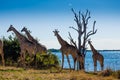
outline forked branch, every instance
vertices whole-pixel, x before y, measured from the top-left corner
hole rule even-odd
[[[77,48],[76,41],[74,41],[70,33],[71,32],[67,32],[69,33],[69,37],[67,38],[69,38],[72,45],[76,48]]]
[[[90,36],[95,34],[97,32],[97,28],[95,31],[95,27],[96,21],[94,21],[93,26],[93,30],[89,31],[87,34],[86,38],[87,40],[89,36],[90,38]]]

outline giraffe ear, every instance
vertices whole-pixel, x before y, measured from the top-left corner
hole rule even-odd
[[[13,27],[13,25],[10,25],[10,27]]]

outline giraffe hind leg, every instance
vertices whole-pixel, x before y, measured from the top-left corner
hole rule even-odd
[[[97,70],[97,61],[95,61],[94,64],[94,72],[98,71]]]
[[[74,59],[74,71],[76,67],[76,60],[78,59]]]

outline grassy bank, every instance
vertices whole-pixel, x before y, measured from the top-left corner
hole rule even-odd
[[[71,71],[71,72],[68,70],[63,70],[62,72],[58,72],[56,69],[42,70],[29,69],[25,70],[23,68],[9,67],[4,67],[0,66],[0,80],[117,80],[119,79],[115,79],[113,76],[109,76],[103,77],[105,76],[98,75],[98,73],[94,74],[95,73],[87,73],[83,71]]]

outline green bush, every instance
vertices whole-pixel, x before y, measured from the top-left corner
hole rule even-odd
[[[8,39],[7,39],[3,37],[4,47],[3,45],[4,56],[5,60],[5,64],[9,66],[12,66],[16,64],[20,55],[19,52],[20,54],[20,49],[18,40],[15,36],[14,38],[11,36],[9,36]]]
[[[43,54],[37,53],[36,57],[37,65],[38,68],[46,68],[55,67],[59,67],[60,64],[59,61],[58,57],[50,52],[47,53],[49,54]]]
[[[8,66],[16,66],[22,63],[18,61],[20,61],[20,46],[17,38],[15,37],[9,36],[8,39],[7,39],[3,37],[4,47],[4,52],[5,64]],[[38,53],[36,55],[36,67],[41,69],[44,68],[49,68],[53,66],[59,66],[59,60],[57,56],[53,54],[49,51],[48,50],[48,54],[44,54]],[[34,55],[30,56],[29,55],[26,51],[25,56],[25,63],[27,67],[35,67],[35,60],[34,57],[35,59]]]

